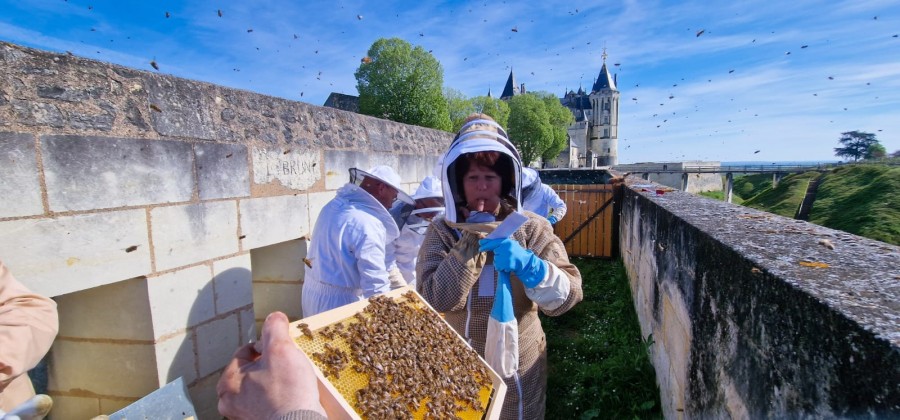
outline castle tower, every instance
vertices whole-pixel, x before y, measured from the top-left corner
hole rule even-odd
[[[617,150],[618,140],[617,136],[619,101],[619,92],[616,87],[616,80],[610,74],[606,64],[607,54],[605,48],[602,55],[603,61],[602,67],[589,96],[593,112],[591,116],[589,146],[590,151],[598,157],[597,165],[602,166],[611,166],[617,164]]]
[[[511,69],[509,77],[503,90],[500,97],[501,100],[509,100],[514,96],[524,93],[520,91],[515,79],[512,69]]]

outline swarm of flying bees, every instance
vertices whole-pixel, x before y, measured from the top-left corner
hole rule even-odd
[[[424,405],[429,416],[436,418],[456,418],[461,411],[473,410],[483,413],[486,408],[481,398],[483,389],[490,390],[492,383],[488,372],[474,351],[463,343],[434,312],[424,307],[413,292],[407,292],[400,302],[385,296],[377,296],[369,299],[369,305],[362,311],[347,319],[312,332],[305,323],[297,324],[303,335],[297,338],[298,344],[307,351],[312,348],[325,350],[311,353],[311,359],[330,380],[340,383],[342,371],[351,377],[353,371],[366,375],[368,384],[356,391],[354,409],[365,418],[409,418]]]

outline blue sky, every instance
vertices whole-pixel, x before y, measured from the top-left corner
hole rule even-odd
[[[873,132],[890,153],[900,149],[900,1],[872,0],[828,1],[636,1],[579,2],[445,1],[245,1],[0,0],[0,40],[45,50],[58,51],[154,72],[150,60],[159,64],[158,72],[320,105],[332,91],[356,95],[354,72],[371,44],[380,37],[398,37],[431,51],[444,68],[444,85],[472,96],[501,91],[512,66],[518,81],[532,91],[549,91],[561,96],[565,89],[590,88],[601,67],[604,45],[621,94],[619,137],[620,163],[681,160],[760,161],[831,160],[841,132],[855,130]]]

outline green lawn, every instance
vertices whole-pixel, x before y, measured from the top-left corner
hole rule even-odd
[[[823,175],[811,210],[809,222],[900,246],[900,165],[883,163],[864,163],[848,164]],[[743,205],[792,218],[804,197],[808,182],[819,174],[812,172],[788,176],[781,180],[777,188],[771,188],[771,175],[766,174],[742,176],[735,179],[734,193],[744,199]]]
[[[772,184],[772,174],[753,174],[751,175],[737,176],[734,180],[733,191],[735,196],[740,196],[743,200],[747,200],[766,190],[771,188]]]
[[[753,208],[773,213],[792,218],[795,216],[796,212],[804,198],[810,181],[821,175],[819,172],[812,171],[804,173],[789,175],[780,180],[775,188],[771,188],[765,189],[752,197],[744,201],[743,205]]]
[[[810,222],[900,246],[900,166],[893,166],[874,164],[859,164],[840,168],[830,172],[819,186],[817,196],[810,213]]]
[[[659,393],[653,368],[649,361],[648,342],[642,339],[624,267],[620,261],[574,258],[573,262],[581,271],[583,279],[584,300],[563,316],[554,318],[543,316],[541,318],[547,337],[549,358],[549,377],[546,415],[548,419],[639,418],[662,418]]]
[[[699,195],[709,198],[715,199],[721,201],[725,201],[725,191],[708,191],[699,193]],[[739,196],[733,192],[732,197],[732,204],[743,204],[743,199]]]

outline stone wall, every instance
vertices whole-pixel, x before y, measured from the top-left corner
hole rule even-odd
[[[56,402],[53,419],[83,419],[114,411],[182,375],[202,418],[217,418],[215,386],[220,371],[236,347],[255,337],[255,325],[271,311],[280,309],[296,319],[300,313],[300,292],[307,241],[320,209],[348,179],[348,168],[388,164],[398,170],[408,191],[413,191],[452,139],[450,134],[263,95],[121,67],[64,54],[56,54],[0,43],[0,214],[0,257],[20,280],[37,292],[57,299],[62,327],[49,357],[49,392]]]
[[[657,373],[665,418],[891,418],[900,416],[900,275],[900,248],[838,231],[678,191],[656,195],[655,189],[626,188],[621,209],[620,243],[644,337],[652,336],[651,357]],[[638,185],[647,181],[629,178],[629,185]]]

